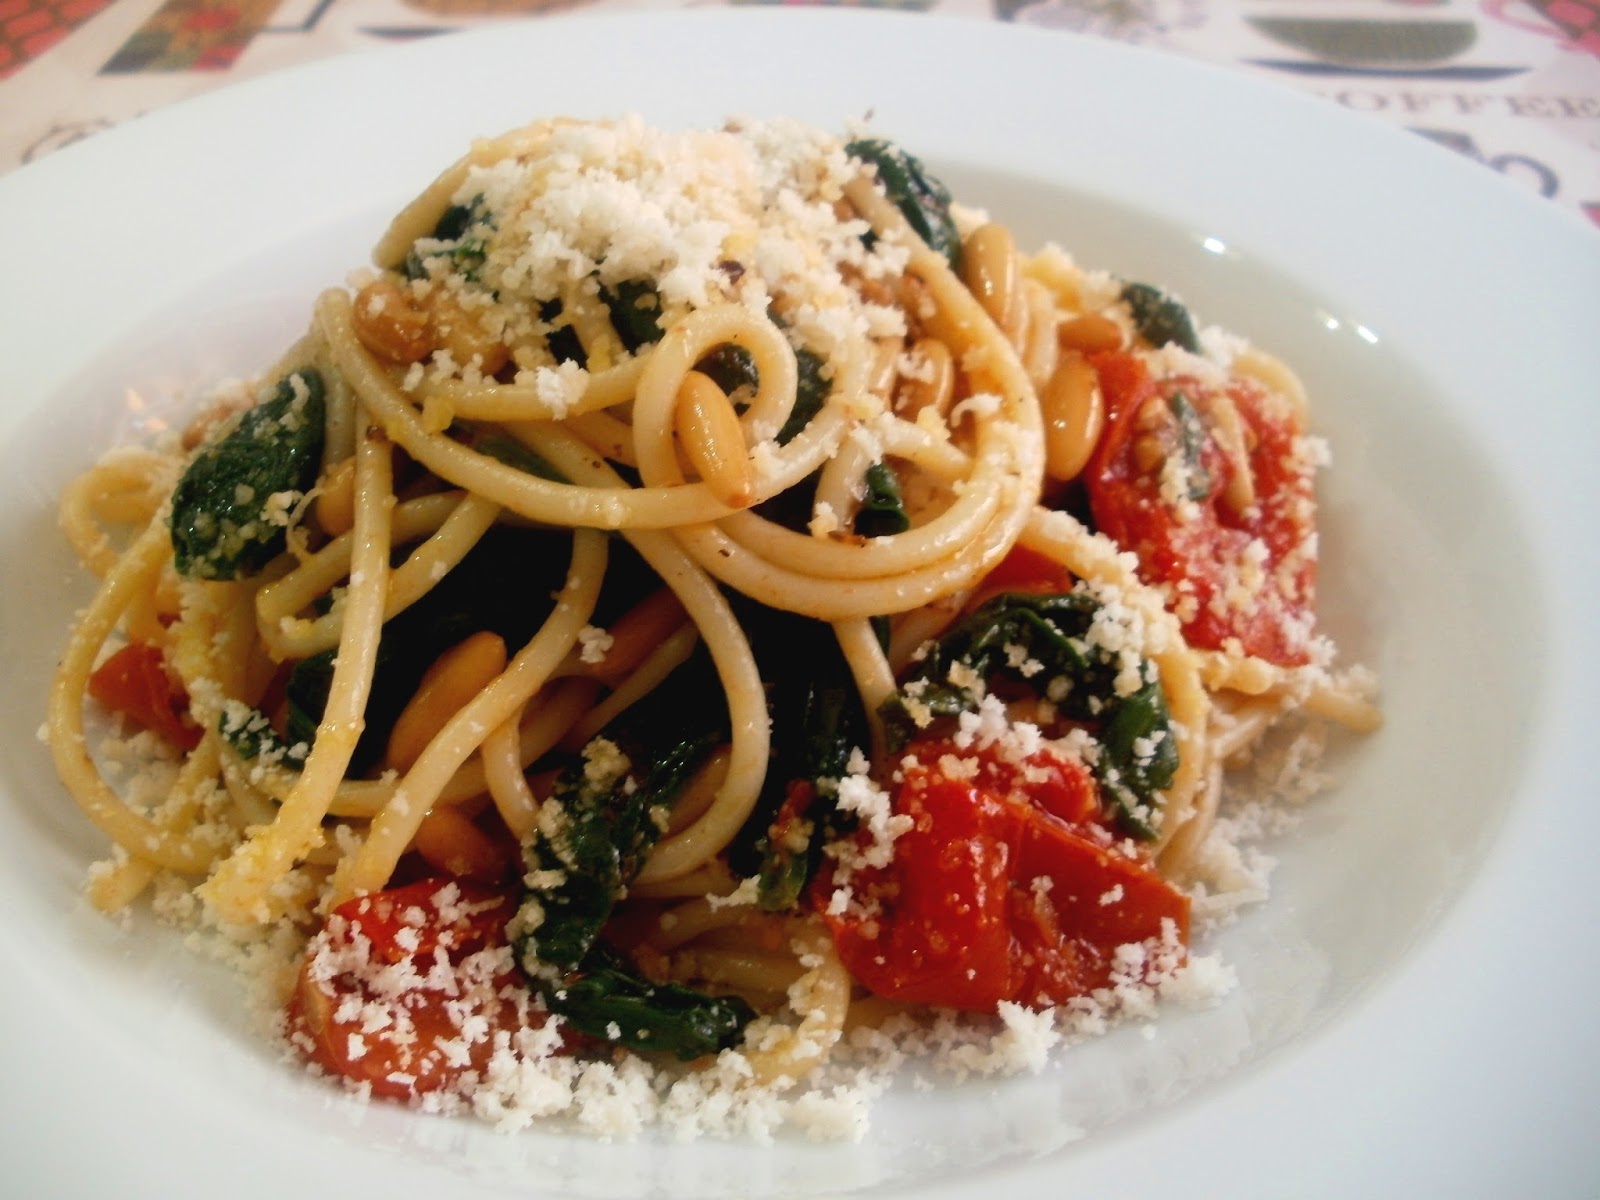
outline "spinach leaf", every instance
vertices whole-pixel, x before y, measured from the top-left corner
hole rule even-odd
[[[864,475],[865,494],[854,520],[854,532],[864,537],[888,536],[905,532],[910,526],[897,476],[891,467],[880,461],[867,469]]]
[[[846,144],[846,153],[876,167],[879,181],[887,195],[931,249],[945,256],[951,267],[959,273],[961,266],[961,240],[950,212],[951,196],[945,185],[927,171],[919,160],[885,139],[859,139]]]
[[[832,385],[823,376],[824,363],[820,356],[807,348],[796,350],[797,390],[795,406],[774,439],[784,446],[801,432],[824,406]],[[797,531],[806,529],[811,519],[819,472],[814,474],[756,506],[754,511],[763,518]],[[695,367],[709,376],[729,396],[740,386],[755,387],[758,383],[758,375],[752,358],[744,348],[731,344],[714,347]]]
[[[840,832],[842,819],[837,810],[837,782],[845,776],[852,751],[869,743],[866,715],[835,634],[828,624],[742,599],[735,604],[741,627],[745,628],[767,689],[772,728],[771,758],[766,783],[749,820],[729,849],[730,862],[740,874],[757,876],[760,907],[770,912],[792,909],[820,863],[823,844]]]
[[[785,798],[759,841],[760,858],[756,870],[758,904],[766,912],[787,912],[798,905],[808,884],[820,865],[824,841],[817,817],[836,813],[836,807],[813,815],[823,802],[814,784],[805,780],[794,780],[789,785]]]
[[[1199,353],[1199,341],[1190,314],[1181,302],[1152,285],[1135,282],[1126,284],[1121,291],[1121,299],[1128,304],[1136,330],[1151,346],[1159,348],[1168,344],[1175,344],[1192,353]]]
[[[336,650],[331,648],[300,660],[292,669],[285,685],[286,709],[286,739],[291,743],[314,744],[332,683]],[[352,758],[350,773],[360,774],[380,756],[389,730],[398,718],[404,703],[414,689],[393,688],[393,671],[380,641],[374,676],[374,684],[364,716],[364,728]],[[235,743],[235,749],[244,754],[246,743]],[[386,685],[381,693],[376,689],[379,682]]]
[[[754,843],[758,903],[765,912],[788,911],[796,906],[821,863],[823,846],[843,830],[837,803],[838,783],[846,775],[852,750],[866,744],[867,734],[858,692],[849,676],[835,668],[842,660],[835,641],[832,658],[814,660],[819,668],[814,676],[796,671],[774,698],[774,726],[800,721],[795,734],[786,738],[777,735],[769,781],[789,781],[781,787],[766,789],[756,811],[771,814]]]
[[[760,863],[756,869],[758,902],[765,911],[786,911],[795,907],[821,863],[823,846],[842,831],[837,804],[838,783],[846,775],[852,750],[867,743],[864,715],[853,681],[836,667],[843,662],[835,641],[831,657],[815,660],[820,668],[815,675],[789,679],[787,688],[778,694],[774,708],[785,723],[800,719],[797,736],[775,739],[774,778],[790,780],[771,819],[756,843]]]
[[[614,286],[600,286],[598,295],[608,310],[613,328],[624,348],[630,354],[661,339],[664,333],[659,323],[659,298],[655,289],[648,281],[626,280]],[[563,321],[564,307],[558,298],[539,303],[539,318],[551,328],[546,335],[547,348],[558,363],[573,362],[586,366],[587,355],[572,323]]]
[[[823,377],[825,364],[821,357],[809,348],[796,349],[797,388],[794,408],[774,438],[779,445],[785,445],[801,432],[824,406],[831,389],[829,381]],[[742,347],[729,343],[711,349],[695,366],[714,381],[725,394],[731,395],[741,387],[756,388],[760,381],[752,356]]]
[[[830,391],[830,383],[823,376],[825,364],[819,355],[809,349],[801,348],[795,352],[798,378],[795,404],[786,422],[775,436],[778,445],[786,445],[803,430],[824,406]]]
[[[606,770],[605,753],[620,759],[621,751],[607,739],[591,743],[590,757],[563,770],[552,795],[561,808],[560,827],[532,836],[523,847],[526,889],[516,922],[518,957],[530,977],[559,977],[577,968],[597,941],[602,928],[659,836],[658,818],[665,813],[710,748],[709,737],[680,742],[654,760],[642,776],[630,768]]]
[[[557,299],[541,302],[539,309],[540,320],[552,327],[546,338],[547,347],[558,363],[575,362],[581,366],[586,364],[587,356],[580,339],[570,323],[559,323],[564,311],[561,302]]]
[[[229,703],[218,718],[217,729],[222,738],[241,759],[250,760],[265,757],[298,769],[299,761],[291,761],[290,744],[281,739],[265,715],[256,709],[236,703]],[[303,758],[303,754],[296,754],[293,759]]]
[[[1169,786],[1178,766],[1178,754],[1164,694],[1158,682],[1152,679],[1131,695],[1119,699],[1099,733],[1103,760],[1096,773],[1124,827],[1141,839],[1154,838],[1156,830],[1149,818],[1155,793]]]
[[[731,343],[725,343],[711,349],[696,364],[695,369],[707,375],[726,394],[731,396],[741,387],[756,388],[759,380],[753,357],[744,347]]]
[[[286,548],[286,526],[267,513],[272,497],[306,493],[315,483],[320,467],[325,428],[324,384],[318,371],[303,368],[281,379],[270,396],[244,413],[229,433],[202,449],[189,465],[173,493],[170,528],[176,568],[184,577],[227,581],[256,573]]]
[[[554,482],[567,483],[572,482],[542,456],[509,434],[499,433],[488,433],[474,440],[473,447],[477,451],[525,473]]]
[[[584,1034],[636,1050],[671,1053],[685,1061],[733,1046],[756,1013],[745,1001],[735,996],[715,997],[675,983],[651,984],[626,968],[619,955],[602,943],[591,953],[581,969],[559,986],[543,989],[548,1006]]]
[[[702,683],[703,665],[693,660],[658,689],[678,699],[673,716],[661,721],[664,705],[654,700],[640,711],[631,710],[606,730],[631,748],[629,763],[649,761],[643,772],[621,763],[615,743],[591,744],[588,758],[563,770],[552,795],[561,805],[557,827],[537,834],[524,843],[524,895],[510,927],[520,967],[551,1009],[587,1035],[638,1050],[668,1052],[686,1060],[733,1045],[755,1013],[741,999],[713,997],[678,984],[652,984],[635,973],[601,937],[602,929],[659,836],[662,818],[713,745],[724,737],[720,723],[713,731],[682,737],[661,753],[646,747],[661,744],[661,735],[676,737],[705,714],[681,703],[685,680]]]
[[[1111,811],[1128,834],[1145,840],[1155,836],[1151,813],[1160,805],[1159,792],[1170,785],[1179,763],[1170,713],[1152,662],[1140,660],[1141,686],[1126,697],[1118,694],[1117,681],[1123,667],[1114,654],[1087,639],[1100,604],[1084,592],[1051,595],[1008,593],[992,598],[949,631],[918,664],[880,711],[893,743],[901,746],[920,729],[912,714],[913,707],[936,718],[954,717],[975,707],[977,698],[970,687],[950,681],[950,668],[960,663],[982,680],[1006,679],[1037,691],[1059,678],[1068,685],[1058,704],[1061,715],[1096,729],[1102,749],[1094,768]]]
[[[660,341],[664,332],[659,323],[659,296],[652,285],[644,281],[626,280],[612,288],[602,287],[599,294],[609,310],[613,327],[624,347],[630,353],[636,353],[642,346]]]
[[[413,281],[430,277],[430,262],[441,261],[446,264],[445,273],[457,274],[474,281],[486,258],[488,236],[494,227],[494,216],[481,193],[465,205],[451,205],[441,216],[431,234],[432,245],[422,250],[414,243],[403,263],[404,276]]]

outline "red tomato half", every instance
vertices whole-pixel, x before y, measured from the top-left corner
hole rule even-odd
[[[1279,401],[1249,380],[1232,380],[1224,390],[1239,415],[1255,502],[1238,513],[1226,499],[1238,466],[1223,449],[1211,405],[1224,393],[1193,378],[1152,379],[1141,361],[1125,351],[1093,355],[1108,413],[1107,430],[1086,473],[1091,506],[1098,529],[1138,556],[1143,577],[1168,589],[1169,602],[1193,645],[1220,650],[1236,639],[1243,652],[1286,666],[1310,661],[1316,565],[1315,512],[1311,464],[1301,452],[1295,423]],[[1166,415],[1174,395],[1182,395],[1197,418],[1201,435],[1193,478],[1205,493],[1174,500],[1171,485],[1163,495],[1164,462],[1174,453],[1174,422]],[[1168,454],[1154,462],[1139,453],[1141,438],[1166,439]]]
[[[106,708],[124,715],[137,724],[158,734],[182,750],[191,750],[200,742],[201,731],[188,716],[188,697],[169,673],[161,649],[147,644],[135,642],[126,645],[107,658],[88,678],[88,693]]]
[[[978,585],[965,605],[969,609],[975,609],[993,596],[1009,593],[1056,595],[1070,591],[1075,581],[1071,572],[1055,560],[1018,543],[1008,553]]]
[[[372,1094],[400,1100],[459,1087],[470,1073],[482,1074],[492,1053],[495,1034],[542,1022],[545,1016],[530,1011],[529,996],[503,934],[516,903],[508,894],[465,882],[430,880],[351,900],[335,909],[309,948],[288,1012],[290,1041],[324,1071],[370,1087]]]
[[[813,895],[848,970],[872,992],[895,1000],[990,1012],[1003,1000],[1039,1007],[1063,1002],[1109,983],[1116,947],[1164,937],[1167,921],[1185,942],[1189,925],[1188,898],[1165,882],[1145,859],[1127,856],[1087,824],[1098,808],[1094,783],[1082,764],[1044,751],[1017,765],[986,752],[973,755],[942,741],[911,746],[894,799],[895,813],[911,817],[911,828],[897,839],[887,868],[856,872],[848,881],[854,900],[843,913],[828,911],[840,876],[824,880]]]

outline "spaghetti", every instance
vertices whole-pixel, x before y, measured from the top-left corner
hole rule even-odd
[[[839,140],[782,120],[675,135],[627,121],[546,121],[476,145],[393,221],[365,278],[318,298],[310,329],[251,393],[217,406],[177,446],[113,454],[62,497],[62,525],[101,589],[74,632],[49,698],[49,739],[62,780],[119,852],[91,893],[108,910],[175,875],[221,925],[297,924],[309,939],[288,1011],[289,1037],[321,1067],[386,1096],[466,1095],[534,1062],[596,1062],[614,1045],[654,1060],[741,1062],[744,1084],[786,1087],[824,1063],[851,1027],[924,1006],[994,1013],[1062,1006],[1184,960],[1194,896],[1226,887],[1208,850],[1226,771],[1284,723],[1316,716],[1366,731],[1379,723],[1362,673],[1333,671],[1333,647],[1316,632],[1313,473],[1322,460],[1303,389],[1285,363],[1202,330],[1170,295],[1080,268],[1060,249],[1021,254],[1007,229],[959,207],[915,159],[880,139]],[[138,804],[114,789],[89,749],[87,697],[155,734],[179,764],[158,804]],[[119,553],[108,526],[135,530]]]

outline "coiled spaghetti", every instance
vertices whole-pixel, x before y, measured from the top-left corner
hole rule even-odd
[[[49,738],[63,782],[121,853],[95,886],[104,907],[126,905],[159,871],[182,875],[218,922],[324,921],[311,957],[373,933],[371,899],[420,877],[490,888],[462,921],[492,910],[530,982],[519,1027],[543,1027],[541,999],[587,1036],[641,1048],[615,1020],[587,1029],[568,994],[598,980],[639,979],[649,1003],[671,986],[742,997],[784,1023],[737,1021],[728,1038],[763,1083],[804,1076],[842,1036],[853,994],[972,1008],[1059,1003],[1099,985],[1117,941],[1073,927],[1055,901],[1080,860],[1141,940],[1187,930],[1186,885],[1210,883],[1203,855],[1228,765],[1295,711],[1370,730],[1378,720],[1359,676],[1336,676],[1311,618],[1315,554],[1309,479],[1318,459],[1303,388],[1285,365],[1259,351],[1203,343],[1171,297],[1079,268],[1058,249],[1022,255],[1005,227],[956,208],[915,160],[880,141],[849,144],[785,121],[674,135],[632,121],[544,122],[476,146],[395,219],[364,282],[319,297],[308,334],[233,409],[276,413],[259,436],[312,447],[307,487],[229,484],[228,515],[188,512],[197,468],[254,418],[218,409],[186,445],[114,455],[68,489],[62,524],[102,587],[73,634],[50,696]],[[1011,938],[1044,938],[994,995],[932,977],[904,904],[928,829],[959,844],[1054,856],[1012,886]],[[827,771],[797,769],[771,662],[804,674],[822,661],[781,660],[789,638],[815,649],[849,682],[848,754]],[[177,781],[153,808],[118,794],[91,756],[83,722],[90,693],[183,748]],[[586,853],[575,826],[602,793],[615,879],[570,963],[553,949]],[[712,735],[657,808],[625,818],[665,712],[701,707]],[[358,1079],[357,1058],[327,1051],[345,961],[304,974],[294,1017],[311,1057]],[[466,1051],[454,1074],[406,1060],[404,1093],[494,1072]],[[106,667],[117,644],[143,649],[138,702]],[[1021,632],[980,652],[962,641],[986,615]],[[402,629],[419,633],[428,658],[395,685]],[[252,538],[270,550],[251,570],[223,559]],[[923,964],[873,976],[862,951]],[[715,691],[691,701],[673,690],[695,670]],[[105,527],[136,528],[119,554]],[[979,955],[976,929],[951,953]]]

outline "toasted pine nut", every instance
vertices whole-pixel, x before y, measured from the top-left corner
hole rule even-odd
[[[1145,433],[1134,439],[1131,448],[1131,455],[1134,466],[1141,474],[1148,474],[1157,470],[1165,461],[1168,455],[1167,449],[1160,435],[1155,433]]]
[[[1123,332],[1113,319],[1098,313],[1091,313],[1081,315],[1059,325],[1057,333],[1060,344],[1064,349],[1076,350],[1085,354],[1120,349],[1123,344]]]
[[[433,866],[455,877],[494,882],[506,878],[513,864],[513,857],[509,843],[494,840],[461,811],[450,805],[438,805],[433,808],[420,824],[413,839],[413,848]]]
[[[676,415],[678,432],[687,455],[702,480],[717,499],[730,507],[743,508],[750,504],[754,494],[754,474],[738,418],[728,398],[713,380],[699,371],[689,371],[678,391]]]
[[[393,728],[386,748],[385,763],[389,767],[402,772],[409,769],[454,715],[506,668],[507,652],[503,638],[490,631],[479,631],[442,653],[426,671],[416,692],[402,711]]]
[[[365,347],[378,357],[399,363],[417,362],[429,357],[434,347],[428,314],[416,304],[409,291],[394,276],[384,275],[367,284],[357,295],[353,304],[352,321],[355,334]]]
[[[1134,428],[1142,432],[1154,432],[1167,430],[1171,427],[1173,419],[1171,410],[1165,400],[1156,395],[1151,395],[1142,404],[1134,419]]]
[[[625,678],[676,629],[688,619],[681,603],[669,588],[661,588],[641,601],[616,620],[607,630],[612,640],[604,658],[599,663],[579,663],[581,671],[613,688]]]
[[[333,537],[349,531],[354,525],[354,478],[355,456],[340,460],[325,472],[320,483],[320,492],[316,500],[316,518],[323,531]]]
[[[979,227],[968,236],[963,246],[962,277],[967,286],[996,324],[1010,336],[1021,316],[1018,264],[1014,241],[1005,225],[990,223]]]
[[[1045,427],[1046,471],[1052,479],[1062,482],[1073,480],[1083,470],[1102,434],[1105,422],[1105,412],[1097,375],[1092,365],[1081,354],[1067,354],[1038,394]]]
[[[925,337],[917,340],[908,353],[916,362],[916,375],[907,378],[901,387],[898,409],[906,418],[914,420],[923,409],[932,409],[942,417],[948,415],[955,389],[955,364],[948,346],[937,338]]]

